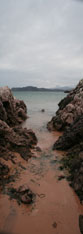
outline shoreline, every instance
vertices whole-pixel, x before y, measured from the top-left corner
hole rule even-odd
[[[16,179],[17,182],[11,183],[13,187],[17,188],[23,184],[25,185],[28,184],[29,188],[36,194],[36,198],[33,204],[27,206],[23,205],[19,206],[14,199],[9,202],[8,195],[1,195],[0,207],[3,206],[0,215],[1,218],[1,213],[7,214],[7,217],[11,217],[11,226],[9,220],[5,224],[5,219],[3,218],[0,219],[0,227],[5,227],[5,231],[11,231],[11,227],[12,225],[14,233],[18,232],[19,233],[23,233],[23,231],[28,229],[30,234],[32,233],[36,234],[38,230],[42,234],[42,224],[43,226],[43,232],[50,233],[54,234],[56,228],[56,232],[60,232],[63,234],[69,233],[74,234],[72,233],[80,234],[79,227],[79,215],[82,214],[82,207],[77,197],[73,191],[69,186],[65,178],[60,181],[57,179],[61,176],[64,175],[62,171],[59,170],[60,162],[59,162],[62,157],[62,152],[57,152],[59,151],[53,152],[52,149],[52,145],[55,140],[55,135],[57,140],[59,136],[59,132],[53,133],[54,134],[48,132],[43,129],[43,133],[39,133],[41,135],[40,139],[38,143],[38,147],[40,147],[42,151],[40,152],[34,152],[34,156],[29,159],[28,164],[21,158],[18,159],[21,160],[21,165],[26,169],[19,168],[20,170],[19,178]],[[3,201],[9,206],[6,205],[6,210],[4,210]],[[46,146],[45,139],[48,139],[49,145]],[[11,213],[14,208],[14,218]],[[51,209],[52,216],[49,212],[50,208]],[[43,143],[42,140],[42,134],[43,134],[43,139]],[[67,225],[70,221],[70,226]],[[48,223],[46,220],[49,220],[49,225]],[[56,223],[55,227],[54,229],[54,223]],[[9,208],[11,203],[11,209]],[[73,208],[73,214],[72,211],[72,206]],[[28,232],[24,231],[25,234]],[[27,122],[28,125],[28,119]],[[74,222],[74,227],[73,225]],[[37,225],[37,230],[36,228]]]
[[[42,114],[41,111],[41,117],[38,121],[37,117],[33,122],[34,115],[31,119],[27,119],[24,123],[24,120],[19,128],[13,128],[17,135],[18,131],[21,137],[22,137],[20,143],[26,142],[25,138],[28,137],[29,142],[30,150],[28,153],[28,156],[30,152],[30,157],[28,157],[28,160],[24,160],[24,156],[21,158],[21,151],[19,152],[17,146],[16,148],[17,152],[13,152],[13,157],[11,157],[11,152],[7,162],[10,174],[14,175],[15,173],[15,178],[13,177],[14,180],[10,180],[8,184],[7,183],[4,190],[4,194],[0,193],[0,226],[1,230],[11,232],[13,228],[14,233],[22,233],[26,234],[28,229],[30,234],[36,234],[38,230],[39,234],[43,233],[41,232],[51,234],[57,233],[66,234],[80,234],[79,223],[79,215],[82,215],[83,211],[83,208],[74,192],[71,188],[66,180],[66,177],[64,173],[60,168],[61,165],[60,162],[62,158],[62,151],[55,150],[55,151],[52,150],[53,144],[63,134],[58,131],[53,132],[49,132],[46,127],[46,123],[48,122],[48,116],[46,112]],[[30,129],[31,125],[34,130],[36,134],[37,138],[36,139],[33,132]],[[25,143],[23,143],[23,147],[27,147]],[[14,142],[16,136],[14,132]],[[32,138],[34,143],[36,144],[32,144]],[[25,129],[26,126],[29,129]],[[6,127],[6,133],[8,130]],[[18,135],[16,139],[19,139]],[[11,200],[8,200],[10,196]],[[20,206],[18,205],[20,201]],[[37,126],[34,124],[37,123]],[[25,155],[25,152],[22,154]],[[13,144],[17,144],[16,142]]]

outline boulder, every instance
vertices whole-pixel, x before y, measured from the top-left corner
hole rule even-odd
[[[45,109],[41,109],[41,112],[44,113],[45,111]]]
[[[68,178],[68,179],[70,182],[70,184],[74,189],[79,197],[81,202],[83,202],[83,80],[81,80],[75,89],[72,90],[59,104],[59,108],[56,114],[48,124],[48,126],[47,126],[49,130],[58,130],[62,131],[63,129],[63,133],[55,143],[53,146],[53,150],[57,149],[58,150],[66,150],[66,156],[63,157],[63,164],[69,171],[70,175]]]
[[[27,130],[26,128],[22,129],[24,128],[18,126],[17,128],[17,126],[13,128],[9,127],[4,121],[0,120],[0,147],[4,148],[6,152],[10,152],[8,151],[20,153],[20,154],[25,160],[29,160],[27,159],[32,155],[31,150],[32,147],[33,149],[33,146],[37,144],[37,139],[35,135],[32,130]]]
[[[49,130],[58,130],[62,131],[63,130],[67,127],[74,123],[75,120],[83,114],[83,80],[81,80],[75,89],[74,89],[62,100],[60,102],[58,105],[59,105],[59,108],[57,112],[56,111],[56,116],[54,116],[50,122],[49,122],[47,126]]]
[[[25,129],[27,128],[21,128],[23,127],[19,124],[22,123],[27,117],[27,109],[25,103],[21,100],[17,100],[17,99],[13,97],[11,90],[7,87],[2,87],[4,88],[0,88],[0,185],[2,186],[7,183],[14,180],[12,173],[12,169],[11,171],[8,166],[5,163],[5,161],[11,160],[12,163],[15,163],[14,159],[16,156],[16,154],[18,158],[18,154],[15,153],[19,153],[21,157],[25,160],[27,160],[33,155],[32,150],[35,146],[37,143],[37,139],[34,133],[31,129],[29,130]],[[22,197],[22,199],[23,201],[27,199],[27,201],[31,200],[23,194]],[[4,164],[1,162],[4,161]]]
[[[72,125],[71,123],[71,126],[66,129],[65,130],[62,136],[58,137],[60,138],[55,142],[53,149],[58,149],[65,150],[69,149],[75,145],[80,144],[81,141],[82,143],[83,139],[83,116],[79,116],[81,117],[77,118],[77,121],[76,119]]]
[[[21,186],[17,189],[13,188],[9,188],[7,192],[7,193],[10,197],[12,199],[16,199],[19,205],[20,204],[22,203],[27,204],[31,204],[33,201],[35,196],[33,192],[32,194],[32,191],[28,188],[29,187],[24,185],[22,186]]]
[[[12,94],[11,90],[7,87],[2,87],[4,88],[0,88],[0,106],[1,108],[0,119],[5,120],[3,121],[7,122],[8,125],[11,126],[17,125],[22,122],[27,118],[27,110],[26,106],[23,101],[15,99]]]

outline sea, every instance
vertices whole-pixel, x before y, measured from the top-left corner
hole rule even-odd
[[[36,131],[40,129],[41,130],[45,129],[47,125],[47,122],[51,120],[51,118],[55,115],[58,108],[58,104],[67,94],[63,92],[38,92],[24,91],[20,92],[17,91],[13,92],[13,94],[16,98],[24,101],[27,107],[27,114],[29,118],[25,121],[24,126],[25,127],[31,128]],[[44,112],[40,111],[43,109],[46,111]]]

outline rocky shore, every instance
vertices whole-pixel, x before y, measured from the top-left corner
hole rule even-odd
[[[66,156],[64,156],[63,161],[63,167],[66,167],[69,171],[70,175],[68,178],[70,181],[71,186],[72,186],[78,195],[80,199],[81,202],[83,202],[83,80],[81,80],[75,89],[72,90],[59,104],[59,108],[56,114],[48,124],[48,126],[47,126],[50,131],[54,131],[56,130],[63,131],[63,135],[57,140],[53,146],[53,150],[58,149],[56,150],[61,150],[66,151]]]
[[[21,157],[26,161],[33,155],[32,150],[35,146],[37,143],[37,139],[33,131],[31,130],[27,130],[26,128],[22,128],[21,124],[27,117],[27,109],[25,104],[23,101],[15,99],[12,94],[11,90],[7,87],[3,87],[5,88],[0,88],[0,190],[8,183],[15,180],[14,179],[15,175],[13,174],[11,169],[9,166],[8,162],[11,162],[12,166],[11,166],[12,168],[15,163],[16,165],[16,157]],[[23,189],[23,196],[26,195],[26,194]],[[24,198],[25,203],[27,203],[25,197]],[[30,189],[26,190],[29,194],[29,190]],[[17,194],[19,190],[20,189],[18,189]],[[28,199],[29,201],[30,203],[30,199]],[[16,195],[16,190],[15,193]],[[30,195],[31,197],[31,192]]]

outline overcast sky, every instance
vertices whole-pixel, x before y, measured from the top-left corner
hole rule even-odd
[[[26,86],[31,85],[41,87],[55,87],[58,85],[64,86],[65,85],[69,85],[69,86],[77,84],[79,80],[83,77],[83,0],[0,0],[0,86],[8,85],[10,87],[22,86]]]

